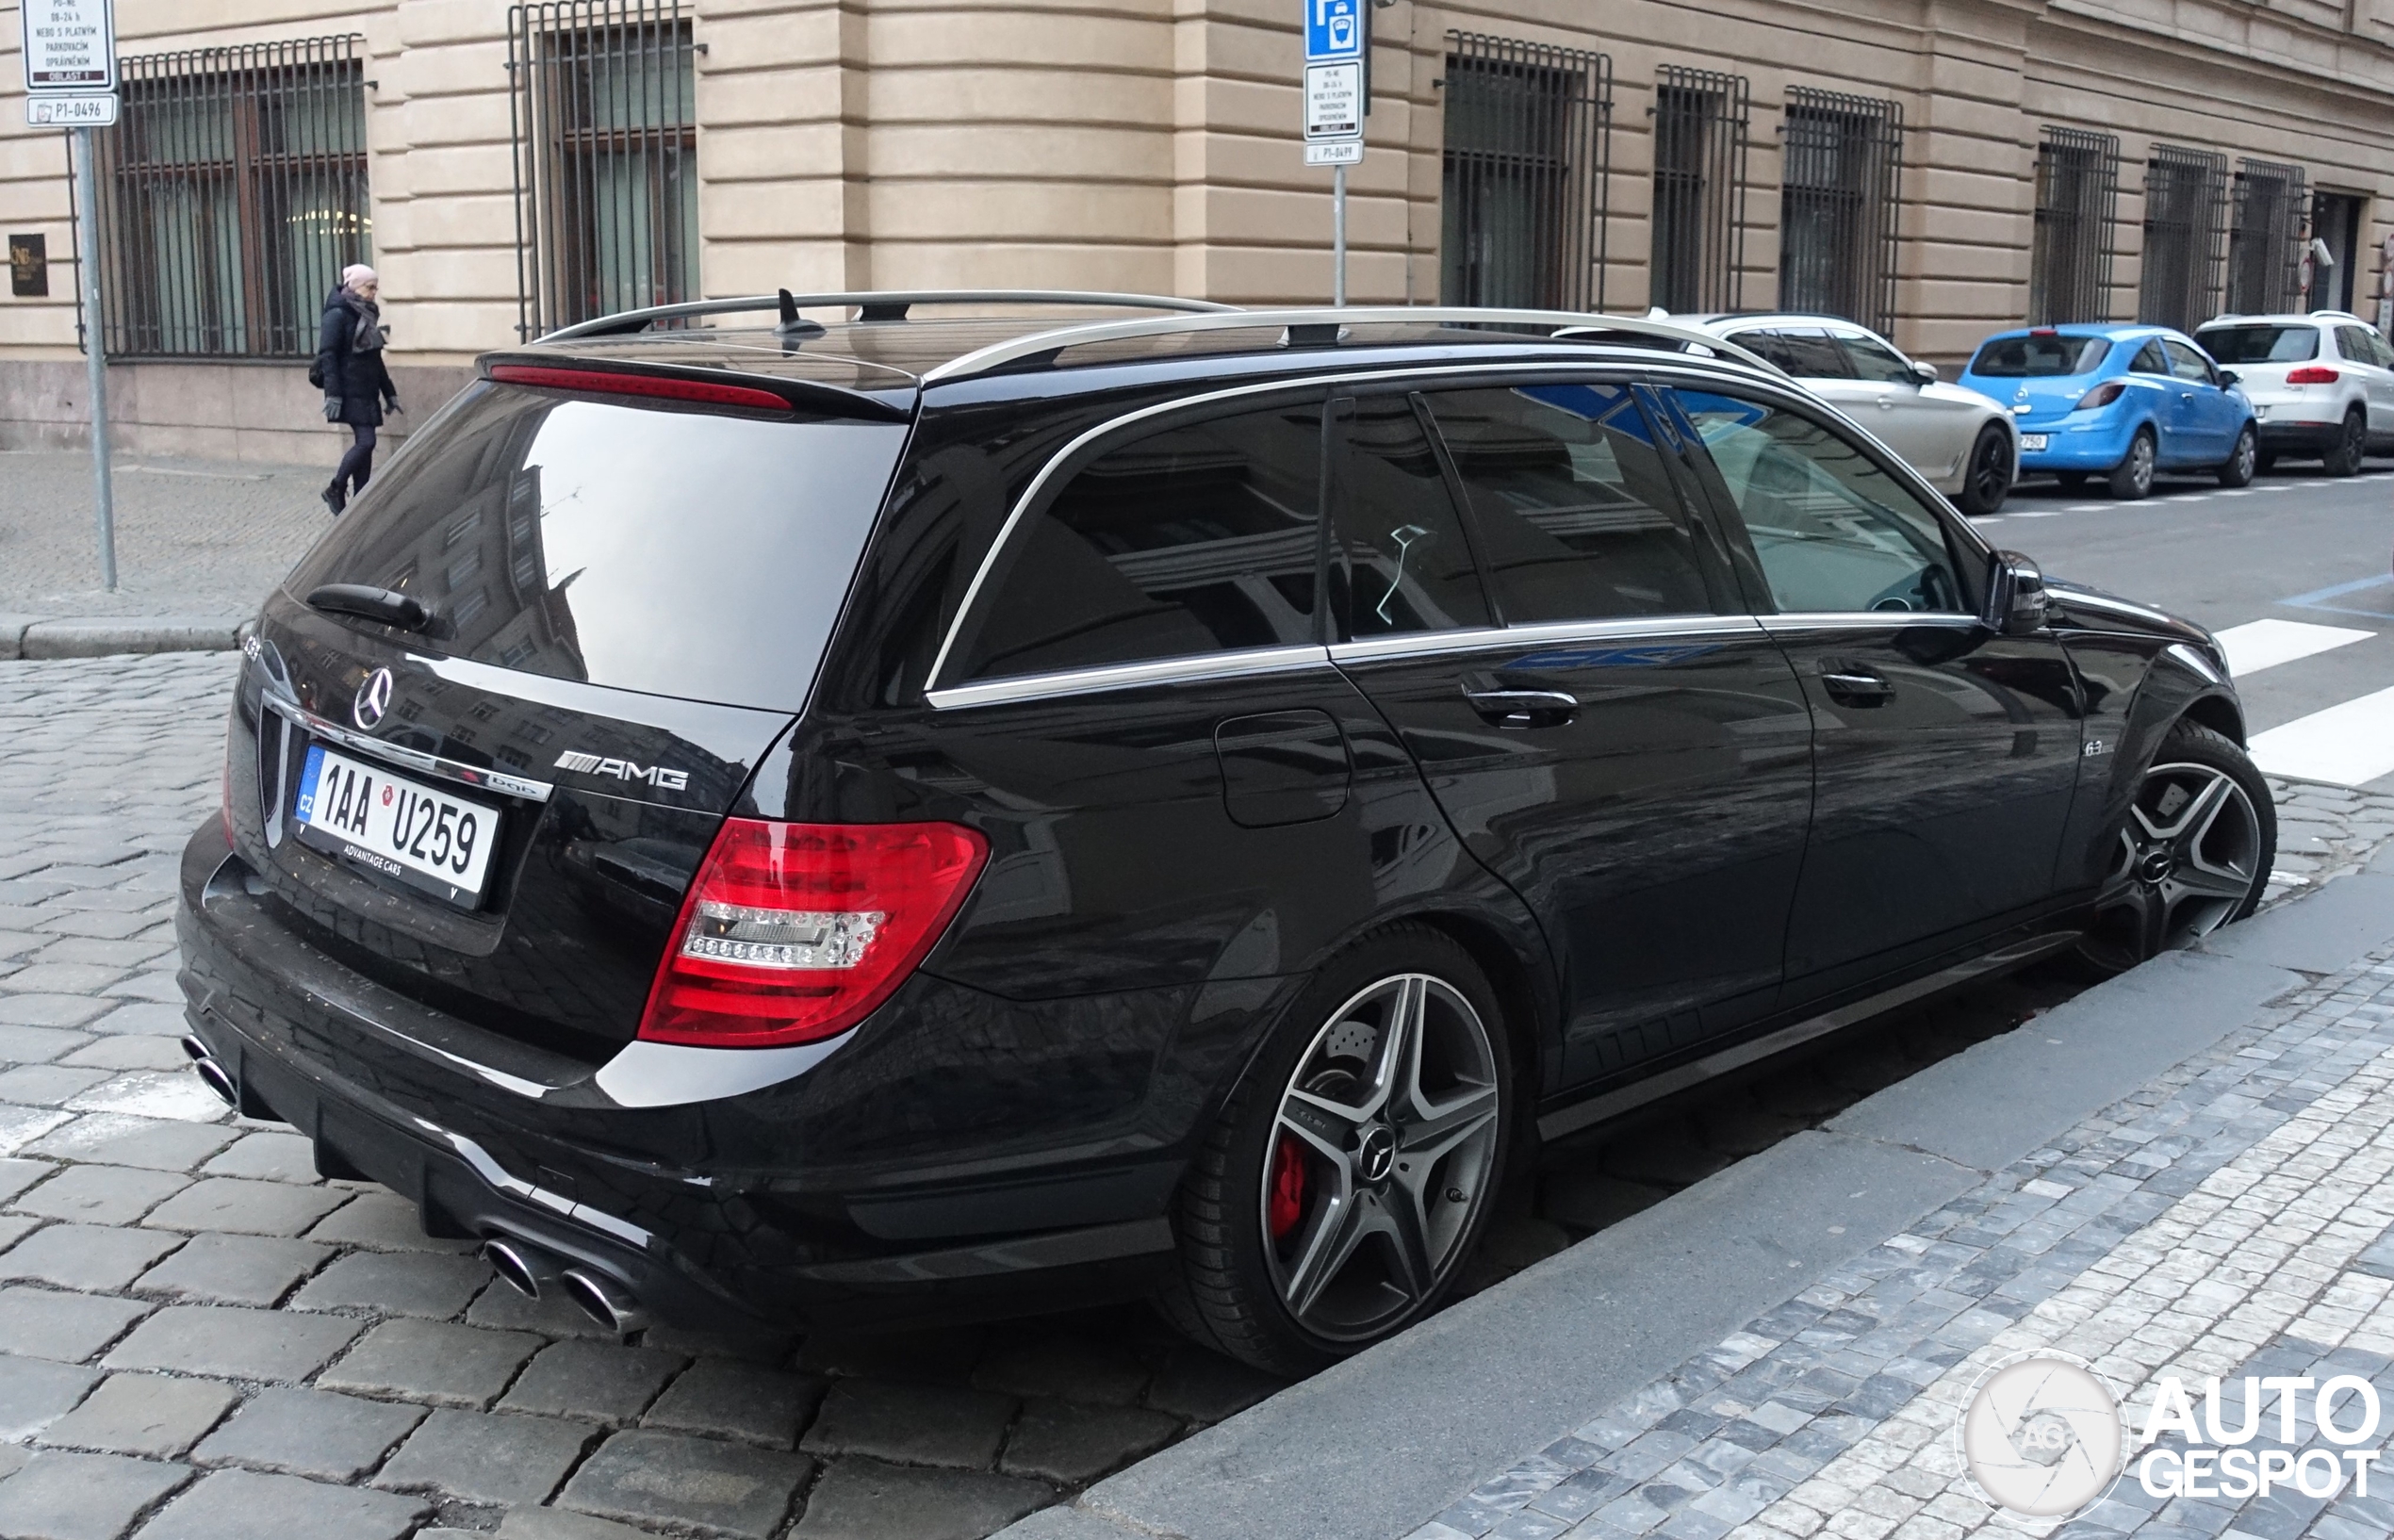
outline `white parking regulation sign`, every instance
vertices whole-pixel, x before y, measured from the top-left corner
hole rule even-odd
[[[27,92],[37,94],[47,92],[86,93],[114,91],[118,81],[111,0],[22,0],[23,54]]]
[[[51,92],[32,95],[25,97],[26,123],[35,127],[106,127],[118,123],[119,98],[113,93],[70,94]]]
[[[1304,136],[1307,141],[1316,141],[1360,139],[1362,132],[1362,63],[1356,61],[1307,65],[1304,71]]]

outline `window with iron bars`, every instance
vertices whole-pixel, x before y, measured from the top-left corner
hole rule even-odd
[[[2227,310],[2242,314],[2264,314],[2302,308],[2301,265],[2309,201],[2304,170],[2300,167],[2244,158],[2235,179],[2233,225],[2229,245]]]
[[[2227,158],[2223,154],[2159,144],[2147,167],[2139,321],[2189,331],[2218,312],[2222,294],[2222,271],[2229,212]]]
[[[1785,111],[1779,306],[1784,310],[1838,316],[1884,332],[1891,328],[1894,312],[1902,133],[1901,106],[1895,102],[1799,88],[1791,88]]]
[[[364,81],[353,35],[126,57],[121,61],[121,119],[95,137],[98,226],[105,354],[136,358],[303,358],[314,352],[320,310],[343,266],[371,259]]]
[[[1605,295],[1612,84],[1610,58],[1605,55],[1451,31],[1445,87],[1440,296],[1445,304],[1600,310]]]
[[[1650,259],[1651,303],[1671,312],[1734,310],[1742,306],[1749,85],[1746,77],[1667,66],[1662,68],[1654,114],[1654,174]]]
[[[2048,125],[2044,130],[2037,163],[2037,195],[2031,260],[2028,320],[2033,326],[2110,319],[2112,247],[2117,210],[2119,141],[2115,135]]]
[[[621,311],[686,302],[697,298],[697,223],[694,41],[680,0],[547,0],[512,7],[508,69],[512,77],[518,247],[519,334],[529,338],[572,323]]]

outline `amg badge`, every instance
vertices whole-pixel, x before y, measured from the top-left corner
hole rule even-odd
[[[659,766],[642,766],[628,761],[576,751],[561,753],[555,763],[557,768],[582,773],[612,777],[622,779],[646,781],[660,790],[681,790],[687,787],[688,772]]]

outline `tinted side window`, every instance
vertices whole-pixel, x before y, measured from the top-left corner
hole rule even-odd
[[[1005,546],[952,679],[961,680],[1070,670],[1318,641],[1316,605],[1321,430],[1320,405],[1308,402],[1169,429],[1110,451],[1077,472]]]
[[[1916,378],[1906,362],[1877,339],[1861,336],[1841,336],[1838,339],[1852,361],[1855,373],[1860,379],[1874,383],[1913,383]]]
[[[2208,361],[2193,348],[2174,340],[2165,342],[2173,376],[2182,381],[2206,385],[2212,382],[2211,367]]]
[[[2155,375],[2167,376],[2172,372],[2157,339],[2150,339],[2142,346],[2133,359],[2130,368],[2132,372]]]
[[[1825,330],[1788,328],[1749,331],[1735,335],[1730,339],[1754,352],[1796,378],[1842,378],[1851,375],[1845,357]]]
[[[1670,393],[1703,442],[1721,486],[1741,516],[1779,612],[1968,612],[1962,582],[1936,515],[1856,446],[1811,419],[1774,406],[1723,395],[1681,389]]]
[[[1344,588],[1343,634],[1353,639],[1399,632],[1475,628],[1490,624],[1489,611],[1469,547],[1435,451],[1408,396],[1375,396],[1336,403],[1345,449],[1337,460],[1333,579]]]
[[[1434,393],[1426,399],[1469,500],[1484,565],[1508,624],[1708,612],[1712,609],[1692,531],[1634,397],[1622,385],[1568,384]]]
[[[2366,364],[2375,364],[2376,351],[2372,344],[2375,339],[2374,334],[2361,327],[2349,325],[2341,325],[2335,328],[2338,351],[2344,358]]]

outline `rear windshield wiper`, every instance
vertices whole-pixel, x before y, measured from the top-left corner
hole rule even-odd
[[[318,586],[307,594],[304,603],[319,611],[354,615],[410,631],[424,631],[433,620],[433,612],[416,598],[392,590],[363,584],[336,583]]]

